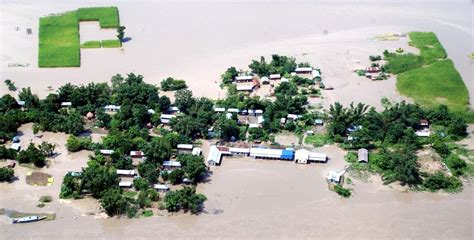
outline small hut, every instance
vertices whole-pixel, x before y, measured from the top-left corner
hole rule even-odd
[[[86,117],[89,121],[90,120],[94,118],[94,114],[92,112],[88,112],[86,115]]]

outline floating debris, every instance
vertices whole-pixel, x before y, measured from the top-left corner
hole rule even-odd
[[[392,33],[388,33],[386,34],[378,35],[374,37],[368,39],[371,39],[377,41],[397,41],[401,38],[407,37],[407,34],[404,33],[400,34]]]
[[[27,63],[23,64],[24,63],[8,63],[8,67],[27,67],[31,64]]]

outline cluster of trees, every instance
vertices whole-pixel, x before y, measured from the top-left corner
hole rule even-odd
[[[6,167],[2,167],[1,169],[0,167],[0,182],[7,182],[11,180],[13,178],[14,174],[14,170],[10,168]]]
[[[369,162],[371,169],[380,172],[385,183],[397,181],[404,185],[415,186],[423,186],[433,190],[441,188],[452,188],[460,186],[459,182],[453,178],[436,174],[431,176],[421,172],[417,160],[416,151],[425,145],[431,145],[440,155],[448,167],[455,176],[459,176],[463,174],[467,166],[465,162],[451,152],[445,141],[457,140],[465,136],[467,126],[463,118],[449,111],[446,106],[441,106],[435,109],[424,109],[415,104],[408,104],[404,102],[393,104],[385,101],[385,109],[381,112],[362,104],[345,107],[338,103],[330,106],[329,113],[330,122],[328,128],[329,136],[334,140],[342,143],[343,147],[350,149],[366,148],[370,149],[381,148]],[[428,120],[431,125],[432,137],[422,138],[416,136],[415,131],[422,128],[420,120]]]
[[[37,167],[44,167],[46,164],[46,157],[50,157],[54,154],[55,146],[56,145],[46,142],[42,142],[42,144],[37,147],[32,143],[30,143],[26,149],[19,152],[15,159],[20,163],[32,163]]]
[[[271,60],[268,64],[265,57],[261,56],[260,60],[252,60],[248,67],[251,69],[251,72],[260,76],[268,76],[271,74],[280,74],[281,76],[285,75],[288,76],[292,72],[298,67],[311,67],[310,63],[296,63],[296,59],[294,57],[282,56],[276,54],[271,55]],[[225,85],[232,83],[237,75],[244,73],[238,70],[234,67],[229,67],[221,76],[222,83]],[[314,84],[313,80],[300,77],[296,79],[298,85],[303,84]]]
[[[310,67],[310,63],[301,63],[297,64],[296,59],[292,57],[282,56],[275,54],[272,55],[270,63],[267,63],[263,55],[260,59],[260,61],[254,60],[250,63],[249,67],[252,71],[252,72],[261,76],[267,76],[271,74],[279,74],[283,75],[294,71],[298,67]]]
[[[164,201],[166,209],[171,212],[176,212],[182,210],[186,212],[189,211],[194,214],[198,213],[202,209],[202,205],[207,198],[204,195],[196,193],[196,189],[193,187],[185,187],[182,189],[168,192],[164,198]]]
[[[0,159],[16,159],[17,153],[17,151],[13,149],[7,148],[5,146],[1,146],[0,144]]]
[[[92,140],[90,137],[77,137],[73,135],[70,135],[67,140],[66,146],[67,150],[71,152],[75,152],[83,150],[91,150],[93,149],[93,145]]]
[[[347,108],[338,103],[330,106],[329,113],[330,123],[328,129],[329,135],[337,141],[342,142],[344,136],[351,135],[353,139],[348,147],[359,148],[372,148],[376,145],[384,144],[402,144],[411,149],[418,149],[420,145],[414,131],[421,128],[420,124],[420,120],[425,119],[429,121],[432,127],[437,126],[442,128],[437,134],[449,139],[457,139],[466,136],[466,130],[467,126],[464,119],[453,113],[448,111],[447,107],[443,105],[435,109],[423,109],[419,106],[415,104],[408,104],[404,102],[387,105],[384,111],[380,112],[363,104],[351,105]],[[350,129],[358,126],[362,127],[356,131],[351,131]]]
[[[169,77],[161,81],[161,89],[164,91],[172,91],[179,90],[187,88],[186,82],[183,80],[177,79],[171,78],[173,77]]]

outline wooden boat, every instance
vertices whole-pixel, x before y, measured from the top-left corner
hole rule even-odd
[[[46,218],[45,216],[41,216],[34,215],[25,217],[17,218],[13,218],[12,221],[13,224],[20,223],[24,223],[40,221]]]

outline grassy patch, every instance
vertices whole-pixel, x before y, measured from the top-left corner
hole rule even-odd
[[[102,40],[102,47],[107,48],[117,48],[121,47],[121,42],[117,39],[113,39],[115,40]]]
[[[416,68],[420,67],[423,65],[422,58],[419,56],[411,53],[405,54],[390,53],[385,55],[385,59],[389,62],[385,65],[385,68],[388,72],[396,74],[400,73]]]
[[[453,62],[448,59],[447,60],[439,61],[425,67],[415,69],[399,74],[397,80],[397,87],[400,93],[408,96],[414,99],[419,104],[429,107],[434,107],[442,104],[446,105],[451,109],[458,112],[465,111],[469,102],[467,89],[460,75],[455,68]]]
[[[135,198],[138,193],[139,192],[129,191],[124,191],[123,194],[124,197],[129,198]]]
[[[469,57],[472,59],[474,59],[474,53],[470,53],[472,54],[469,54]]]
[[[414,99],[416,103],[428,107],[435,107],[442,104],[446,105],[455,112],[467,112],[469,102],[468,91],[460,75],[455,68],[453,62],[447,58],[447,53],[433,32],[409,32],[410,41],[410,45],[420,49],[420,55],[410,54],[412,53],[404,54],[390,53],[386,51],[384,53],[385,59],[389,62],[383,67],[389,72],[399,74],[397,78],[397,88],[401,94],[405,95]],[[469,112],[466,116],[467,121],[474,117]]]
[[[79,21],[99,21],[101,28],[116,28],[120,26],[118,11],[117,7],[95,7],[91,8],[80,8],[79,10],[43,17],[39,19],[39,44],[38,67],[80,67],[80,47],[87,48],[95,48],[100,47],[100,42],[96,41],[91,42],[80,45],[79,32]],[[108,42],[108,47],[117,47],[122,46],[117,39],[116,42]]]
[[[40,18],[39,23],[39,54],[38,63],[39,67],[80,67],[79,30],[79,26],[76,11],[75,11]]]
[[[145,210],[142,212],[142,216],[145,217],[149,217],[153,216],[153,211],[151,210]]]
[[[101,41],[87,41],[82,44],[81,43],[81,48],[101,48]]]
[[[117,7],[91,7],[87,8],[79,8],[77,12],[78,20],[81,21],[99,21],[101,29],[102,28],[117,28],[120,26],[118,10]]]
[[[410,41],[410,45],[420,49],[420,55],[422,59],[424,64],[429,64],[441,59],[447,58],[447,54],[445,50],[434,33],[432,32],[409,32]]]
[[[310,135],[306,137],[304,141],[306,145],[307,144],[310,144],[316,147],[320,147],[325,145],[328,144],[332,144],[333,142],[327,135],[323,134],[313,134],[315,135]]]

